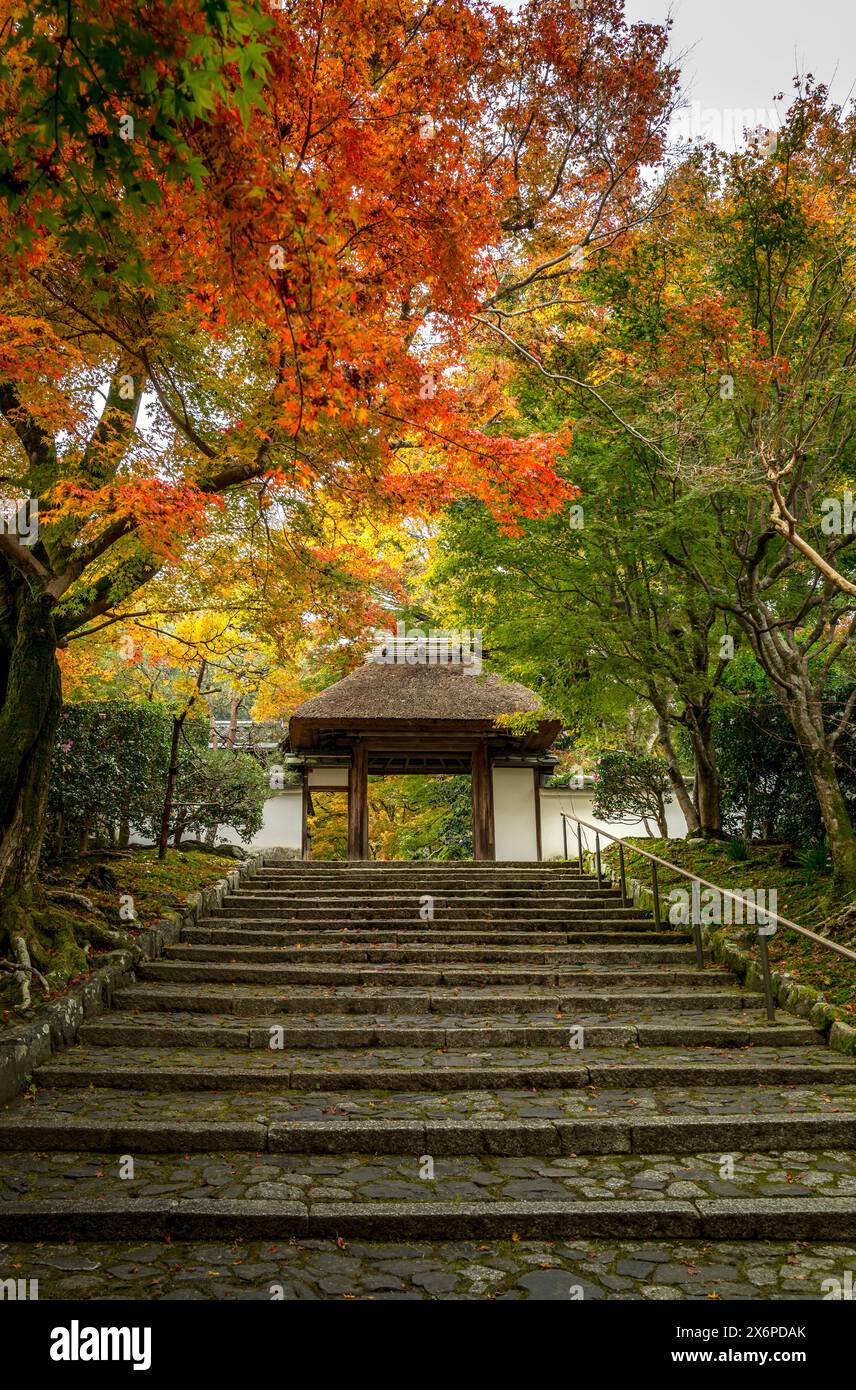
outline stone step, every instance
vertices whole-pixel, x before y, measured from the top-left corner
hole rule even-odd
[[[491,1020],[479,1025],[466,1018],[445,1020],[440,1024],[390,1022],[386,1020],[356,1023],[346,1016],[324,1015],[298,1022],[291,1017],[285,1026],[275,1017],[247,1018],[243,1023],[205,1022],[191,1013],[176,1016],[156,1013],[134,1015],[132,1021],[121,1015],[82,1024],[78,1038],[85,1045],[110,1046],[194,1046],[270,1050],[272,1043],[289,1048],[436,1047],[458,1049],[470,1047],[568,1047],[571,1027],[583,1030],[577,1044],[583,1053],[602,1046],[697,1047],[801,1046],[822,1044],[824,1035],[806,1025],[760,1025],[721,1021],[689,1022],[675,1021],[672,1015],[668,1024],[622,1023],[601,1021],[568,1023],[559,1021],[504,1024]]]
[[[593,863],[581,875],[576,866],[567,866],[561,861],[533,861],[524,865],[516,865],[507,861],[468,863],[460,861],[424,860],[410,863],[373,861],[369,863],[332,861],[326,867],[316,863],[293,862],[279,865],[270,862],[256,866],[252,875],[278,880],[289,879],[309,884],[322,881],[339,882],[362,879],[378,887],[393,880],[410,881],[415,877],[434,876],[445,881],[451,879],[474,882],[484,880],[500,882],[511,881],[523,883],[556,880],[569,883],[597,882],[597,873]]]
[[[654,929],[654,922],[649,918],[622,912],[617,913],[607,912],[597,916],[584,914],[577,917],[566,914],[556,919],[532,919],[474,916],[454,917],[427,922],[416,914],[408,918],[368,918],[335,916],[306,919],[280,915],[268,911],[232,913],[218,908],[201,920],[201,925],[215,929],[237,929],[243,927],[266,930],[309,932],[381,932],[385,935],[391,932],[432,933],[448,929],[453,932],[472,931],[493,939],[509,931],[528,939],[551,934],[565,934],[569,931],[593,932],[615,930],[641,931]],[[679,935],[683,929],[675,928],[674,935]]]
[[[254,872],[243,879],[241,887],[248,883],[269,887],[310,892],[335,892],[354,891],[358,887],[367,893],[410,892],[423,878],[439,886],[460,888],[466,892],[486,891],[499,893],[518,892],[528,893],[542,889],[555,892],[583,892],[616,891],[612,881],[604,876],[599,883],[596,874],[583,876],[551,875],[547,872],[536,873],[530,877],[486,871],[461,875],[427,868],[401,874],[387,873],[380,879],[375,873],[363,874],[353,871],[345,875],[285,875],[267,870]]]
[[[135,1202],[167,1198],[181,1202],[203,1200],[299,1202],[312,1208],[317,1202],[479,1202],[483,1203],[545,1201],[576,1202],[598,1208],[603,1202],[702,1201],[781,1198],[847,1204],[856,1199],[856,1155],[821,1149],[810,1156],[798,1149],[773,1154],[750,1151],[730,1156],[724,1172],[722,1149],[683,1156],[633,1154],[553,1155],[431,1155],[377,1153],[368,1162],[364,1154],[341,1153],[333,1160],[322,1154],[272,1150],[262,1154],[247,1150],[163,1154],[150,1151],[134,1158],[134,1178],[121,1178],[115,1157],[108,1151],[31,1152],[24,1175],[14,1153],[0,1152],[0,1209],[19,1200],[75,1202],[123,1197]]]
[[[588,1303],[603,1300],[783,1300],[829,1297],[829,1281],[840,1290],[846,1277],[856,1278],[856,1250],[838,1243],[748,1240],[710,1241],[616,1239],[612,1240],[537,1241],[523,1238],[513,1242],[492,1240],[419,1242],[315,1241],[89,1241],[83,1248],[67,1242],[7,1243],[0,1255],[0,1267],[10,1276],[24,1269],[37,1280],[41,1300],[138,1300],[143,1297],[268,1302],[276,1295],[289,1300],[477,1300],[504,1301],[584,1299]]]
[[[415,891],[409,894],[361,896],[345,892],[337,896],[312,893],[285,894],[275,890],[264,892],[253,888],[234,892],[228,896],[227,905],[237,907],[268,907],[280,912],[299,912],[312,911],[323,916],[340,915],[353,911],[376,915],[382,914],[407,917],[410,909],[417,915],[426,896],[432,899],[435,916],[457,914],[486,916],[497,915],[521,915],[523,919],[545,917],[571,912],[575,915],[598,914],[607,909],[622,914],[644,915],[630,903],[622,905],[619,893],[605,893],[597,897],[581,896],[570,898],[566,894],[553,895],[537,892],[523,900],[502,898],[486,894],[441,896]]]
[[[182,929],[181,943],[288,945],[301,943],[305,946],[335,949],[340,945],[356,948],[380,949],[392,946],[435,949],[438,943],[458,947],[522,947],[539,950],[552,946],[563,946],[594,938],[598,944],[620,944],[613,939],[618,936],[653,944],[682,942],[686,932],[679,928],[659,933],[654,931],[653,923],[631,924],[628,931],[609,923],[591,923],[583,930],[561,931],[475,931],[438,928],[429,923],[412,924],[408,927],[389,930],[373,927],[345,926],[338,929],[311,927],[307,930],[291,925],[257,926],[255,919],[233,921],[205,918],[199,925]]]
[[[319,858],[279,857],[274,853],[265,853],[261,870],[267,873],[328,874],[361,872],[372,874],[407,873],[418,870],[434,869],[440,872],[454,872],[465,873],[482,872],[495,873],[518,872],[524,875],[538,873],[561,873],[578,877],[580,870],[579,860],[576,855],[566,859],[558,856],[539,860],[517,860],[499,859],[491,861],[468,859],[386,859],[348,860],[344,858]],[[594,871],[583,854],[583,876],[591,875]]]
[[[505,905],[520,903],[525,906],[543,897],[556,904],[566,902],[596,905],[620,900],[620,890],[611,884],[577,884],[571,889],[541,883],[519,888],[482,884],[455,885],[442,878],[430,883],[432,897],[442,902],[460,902],[466,905],[485,900]],[[354,901],[363,903],[409,901],[421,896],[428,886],[416,878],[404,884],[372,885],[364,887],[353,881],[337,886],[267,884],[251,877],[244,880],[228,894],[237,897],[256,896],[297,902],[316,899],[334,905],[340,902]]]
[[[594,942],[583,933],[568,933],[569,940],[560,945],[543,944],[486,946],[457,941],[371,942],[348,940],[329,942],[306,941],[299,933],[289,941],[277,933],[213,933],[201,940],[187,940],[189,933],[184,931],[180,944],[165,948],[165,958],[172,960],[268,960],[268,955],[250,955],[250,952],[277,952],[277,960],[301,960],[306,965],[328,962],[338,966],[361,959],[368,965],[391,965],[396,962],[462,964],[481,962],[485,965],[543,965],[573,963],[581,947],[591,944],[600,947],[631,947],[635,945],[675,945],[675,933],[616,931],[599,934]]]
[[[768,1119],[810,1114],[822,1117],[856,1116],[856,1081],[835,1084],[741,1083],[689,1090],[682,1084],[588,1086],[536,1091],[529,1087],[512,1086],[443,1092],[421,1089],[389,1091],[381,1084],[372,1089],[338,1088],[336,1074],[329,1074],[315,1090],[296,1092],[248,1084],[228,1087],[225,1091],[94,1087],[79,1092],[67,1087],[38,1086],[8,1105],[1,1116],[11,1122],[30,1118],[52,1122],[89,1120],[122,1125],[126,1122],[184,1124],[220,1122],[269,1125],[308,1121],[341,1124],[357,1121],[375,1123],[394,1121],[483,1127],[496,1122],[581,1123],[603,1119],[633,1126],[642,1120],[673,1119],[707,1120],[718,1126],[733,1117],[752,1116]]]
[[[443,899],[489,897],[502,901],[517,900],[527,901],[541,894],[557,899],[602,901],[620,897],[620,888],[610,879],[569,880],[540,878],[522,882],[489,878],[463,880],[443,874],[418,874],[399,879],[384,877],[382,882],[362,880],[352,876],[342,876],[330,881],[296,881],[279,878],[273,879],[255,875],[244,875],[235,891],[279,895],[294,898],[316,896],[338,900],[350,897],[367,900],[391,898],[409,898],[426,892]]]
[[[591,960],[599,965],[616,961],[630,965],[665,959],[667,963],[694,958],[692,946],[664,933],[664,941],[651,941],[644,935],[625,941],[598,940],[590,945],[585,942],[564,947],[456,947],[441,944],[416,947],[377,947],[349,942],[328,947],[305,947],[277,941],[261,945],[243,941],[220,945],[210,942],[182,942],[164,948],[164,959],[209,962],[262,963],[266,965],[295,962],[301,966],[316,965],[415,965],[435,966],[439,969],[501,965],[530,968],[537,966],[583,965]]]
[[[316,894],[339,898],[351,895],[366,897],[409,896],[430,889],[439,897],[490,895],[503,899],[520,897],[525,899],[541,892],[556,897],[592,897],[617,896],[620,890],[606,877],[598,883],[596,876],[585,879],[549,878],[542,876],[528,880],[490,876],[461,878],[444,874],[419,873],[401,877],[384,876],[381,882],[376,877],[362,878],[350,875],[321,880],[316,877],[300,880],[254,874],[243,877],[238,891],[274,892],[292,896]]]
[[[572,1048],[518,1049],[495,1047],[474,1052],[391,1047],[368,1053],[355,1066],[353,1052],[329,1049],[315,1058],[298,1049],[269,1051],[263,1062],[248,1066],[238,1050],[194,1048],[160,1048],[150,1045],[141,1053],[133,1048],[75,1046],[56,1061],[39,1066],[33,1075],[38,1086],[83,1088],[89,1085],[140,1090],[184,1090],[265,1087],[304,1091],[334,1084],[338,1089],[429,1090],[491,1089],[523,1086],[542,1091],[566,1087],[702,1086],[764,1084],[825,1086],[856,1083],[856,1060],[832,1061],[827,1049],[804,1046],[732,1050],[705,1048],[641,1048],[629,1056],[626,1049],[605,1047],[587,1058]]]
[[[230,959],[226,964],[162,960],[141,963],[137,968],[137,975],[144,980],[178,982],[202,982],[206,981],[346,985],[419,985],[426,987],[486,986],[516,983],[559,987],[574,983],[575,976],[571,970],[519,966],[468,968],[451,963],[446,967],[378,965],[328,966],[315,964],[245,963]],[[694,957],[691,947],[609,948],[592,948],[570,951],[568,964],[654,964],[689,963]]]
[[[477,894],[483,892],[504,894],[513,893],[529,894],[540,891],[573,895],[612,893],[619,891],[612,880],[605,875],[598,881],[597,876],[559,875],[542,872],[525,875],[484,871],[455,874],[427,867],[404,874],[382,874],[353,872],[328,875],[285,875],[266,872],[247,875],[242,880],[240,887],[258,885],[264,889],[295,893],[364,894],[413,893],[423,882],[441,893]]]
[[[184,927],[181,936],[182,945],[276,945],[283,947],[320,949],[325,955],[344,947],[349,951],[384,951],[389,948],[398,948],[397,958],[406,960],[408,951],[434,951],[440,945],[446,945],[454,954],[465,949],[486,960],[486,952],[501,949],[543,951],[550,947],[565,947],[591,941],[593,945],[674,945],[688,939],[682,931],[614,931],[609,927],[595,926],[583,931],[447,931],[412,927],[403,931],[362,931],[357,927],[343,927],[338,931],[301,930],[297,927],[224,926],[211,922],[210,926]]]
[[[561,1119],[514,1118],[460,1119],[410,1118],[354,1118],[345,1113],[334,1119],[241,1120],[216,1117],[175,1120],[174,1115],[192,1099],[184,1092],[157,1096],[171,1112],[167,1118],[106,1118],[100,1113],[104,1091],[98,1091],[95,1113],[57,1114],[24,1114],[0,1116],[0,1152],[21,1154],[37,1152],[210,1153],[221,1150],[302,1154],[525,1155],[533,1156],[607,1154],[740,1154],[759,1152],[834,1150],[851,1162],[856,1144],[856,1093],[850,1114],[787,1113],[671,1115],[624,1115],[584,1115]],[[270,1103],[269,1091],[254,1097],[259,1110]],[[14,1185],[3,1196],[14,1194]]]
[[[640,1011],[660,1014],[688,1010],[762,1010],[762,995],[737,991],[729,977],[708,972],[683,972],[688,978],[680,981],[680,990],[654,989],[669,982],[669,977],[654,971],[616,976],[614,971],[583,977],[581,971],[575,982],[590,988],[549,993],[532,989],[492,991],[485,989],[471,993],[437,990],[414,991],[332,988],[322,992],[296,986],[279,995],[256,985],[207,983],[195,989],[162,985],[157,990],[137,985],[116,992],[114,1007],[168,1010],[179,1008],[197,1012],[246,1016],[269,1012],[279,1017],[292,1014],[329,1012],[331,1005],[348,1014],[442,1014],[483,1015],[558,1012],[577,1017],[586,1012],[616,1013]],[[653,986],[645,991],[629,987],[634,983]],[[715,985],[728,982],[729,988],[715,989]]]
[[[143,1239],[193,1240],[208,1238],[281,1240],[295,1238],[366,1240],[565,1239],[742,1239],[842,1241],[856,1239],[856,1198],[747,1198],[695,1199],[605,1198],[601,1200],[438,1200],[425,1193],[416,1199],[368,1202],[332,1200],[313,1202],[217,1198],[152,1198],[110,1197],[0,1202],[0,1239],[12,1241]]]
[[[501,1031],[506,1028],[567,1028],[571,1026],[636,1028],[645,1026],[661,1040],[665,1030],[672,1029],[694,1034],[698,1029],[717,1030],[735,1029],[748,1030],[754,1038],[761,1033],[768,1034],[772,1042],[783,1041],[786,1035],[818,1042],[824,1037],[809,1024],[777,1009],[773,1022],[768,1022],[764,1011],[739,1008],[720,1009],[686,1007],[681,1011],[671,1009],[666,1020],[661,1012],[644,1004],[601,1011],[582,1009],[566,1016],[562,1010],[509,1006],[508,1012],[474,1012],[467,1002],[467,1011],[458,1013],[453,997],[447,1009],[426,1014],[421,997],[413,1012],[363,1012],[357,1015],[340,1006],[338,996],[331,996],[323,1009],[287,1013],[287,1028],[343,1028],[352,1033],[375,1029],[386,1031],[404,1028],[434,1029],[438,1027]],[[283,1012],[276,1006],[273,1011],[260,1007],[268,1001],[251,993],[259,988],[251,986],[242,991],[233,1014],[230,1008],[231,999],[221,1000],[222,1007],[204,1010],[181,1007],[181,993],[169,991],[173,1008],[166,999],[156,1003],[151,996],[141,994],[130,1008],[116,1008],[107,1016],[93,1018],[83,1026],[147,1023],[178,1023],[200,1027],[227,1026],[241,1017],[241,1027],[281,1025]],[[188,1001],[194,1006],[199,1002],[195,995]]]
[[[588,869],[582,875],[575,865],[565,865],[560,861],[515,865],[505,861],[494,863],[464,863],[456,859],[423,859],[409,863],[347,863],[340,861],[326,863],[292,863],[280,866],[267,864],[256,870],[252,877],[262,877],[277,881],[289,880],[309,888],[318,883],[342,884],[362,880],[378,889],[397,880],[406,884],[422,876],[454,879],[463,883],[505,883],[522,884],[547,883],[551,880],[570,885],[576,883],[598,883],[598,874]]]
[[[591,923],[610,923],[642,930],[652,922],[633,909],[616,907],[600,913],[548,910],[528,912],[493,912],[480,909],[476,911],[455,908],[437,912],[432,920],[441,926],[468,926],[485,930],[493,927],[537,930],[542,927],[553,930],[570,929],[583,930]],[[262,919],[273,924],[294,925],[313,927],[328,924],[338,928],[348,924],[369,926],[376,925],[392,928],[424,924],[427,919],[420,915],[418,902],[414,900],[412,912],[408,914],[400,909],[346,909],[334,913],[329,910],[306,907],[297,910],[285,909],[254,903],[233,903],[230,907],[212,908],[208,915],[222,924],[232,919]]]
[[[564,906],[600,908],[605,903],[620,903],[620,893],[612,888],[572,893],[539,888],[517,892],[437,890],[436,885],[434,893],[428,894],[438,906],[458,906],[471,908],[480,904],[501,909],[529,908],[541,902],[560,908]],[[298,906],[308,902],[336,910],[342,905],[350,904],[363,907],[409,905],[423,896],[422,885],[416,884],[406,891],[362,892],[348,887],[334,893],[309,889],[288,890],[262,885],[255,880],[248,880],[228,896],[236,901],[255,898]]]

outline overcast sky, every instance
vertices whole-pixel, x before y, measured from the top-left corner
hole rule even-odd
[[[682,64],[683,87],[691,103],[697,104],[682,119],[705,123],[706,129],[687,132],[718,140],[717,126],[722,133],[721,143],[733,146],[732,131],[742,125],[738,112],[758,112],[758,124],[767,124],[762,115],[775,109],[772,98],[776,92],[790,93],[793,74],[809,72],[829,86],[834,98],[842,103],[853,95],[856,75],[856,3],[852,0],[626,0],[627,20],[647,19],[662,23],[670,12],[673,18],[672,55],[687,54]]]

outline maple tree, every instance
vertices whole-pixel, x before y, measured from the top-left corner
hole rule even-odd
[[[680,160],[650,195],[658,214],[615,238],[579,270],[574,302],[520,315],[519,326],[490,325],[506,353],[507,366],[550,395],[560,415],[574,412],[578,430],[592,430],[606,450],[634,453],[655,497],[655,563],[651,571],[655,599],[667,611],[670,595],[694,587],[703,609],[711,609],[747,642],[787,713],[815,790],[838,879],[856,883],[856,835],[838,772],[843,738],[855,712],[853,526],[826,524],[854,477],[852,425],[847,408],[854,361],[853,118],[831,104],[822,86],[798,83],[792,105],[774,140],[757,135],[734,154],[701,147]],[[714,625],[700,623],[702,666],[715,666]],[[841,676],[849,680],[849,695],[839,709],[830,692]]]
[[[425,584],[447,621],[472,621],[484,629],[490,654],[510,675],[542,691],[547,702],[560,711],[576,742],[627,740],[628,708],[651,710],[650,724],[689,830],[715,836],[722,833],[719,782],[713,745],[712,710],[726,664],[720,652],[727,625],[702,584],[692,575],[669,572],[663,552],[704,521],[705,502],[677,499],[672,485],[622,439],[603,441],[587,422],[579,421],[572,468],[586,499],[576,518],[554,517],[527,522],[518,536],[505,536],[484,508],[473,505],[452,511],[443,523]],[[520,395],[520,408],[548,419],[557,407],[538,386]],[[694,773],[692,795],[685,786],[683,764],[676,745],[687,739]]]
[[[853,674],[854,591],[845,578],[852,565],[853,529],[826,530],[821,509],[823,498],[835,496],[853,477],[852,427],[845,408],[854,364],[854,301],[852,121],[828,103],[822,88],[800,89],[772,151],[759,141],[735,156],[713,156],[679,172],[675,192],[684,215],[680,231],[641,239],[639,250],[615,275],[629,290],[627,313],[615,299],[616,403],[658,453],[659,472],[704,499],[707,514],[667,552],[671,569],[691,575],[739,628],[782,701],[814,785],[837,877],[856,883],[856,836],[837,768],[842,740],[853,714],[856,690],[838,711],[829,697],[840,672]],[[632,318],[645,324],[644,334],[619,339]]]
[[[504,290],[507,268],[535,255],[566,256],[587,209],[606,228],[643,162],[655,159],[674,86],[661,29],[625,25],[621,3],[597,0],[577,10],[555,2],[525,6],[516,17],[473,0],[431,0],[423,7],[380,0],[298,0],[282,5],[153,3],[131,10],[113,0],[63,6],[5,0],[2,12],[9,47],[0,71],[5,153],[0,169],[0,399],[4,485],[11,500],[36,499],[39,531],[34,544],[7,528],[0,537],[0,900],[23,921],[41,841],[50,750],[60,702],[56,652],[81,628],[111,614],[201,537],[223,494],[263,481],[288,500],[336,495],[345,509],[372,495],[411,512],[441,506],[460,494],[479,497],[511,529],[524,517],[561,509],[575,490],[553,467],[569,436],[521,436],[491,427],[491,393],[472,389],[461,364],[478,308]]]

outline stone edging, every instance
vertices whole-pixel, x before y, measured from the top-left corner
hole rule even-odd
[[[11,1025],[0,1033],[0,1104],[22,1091],[34,1068],[49,1058],[51,1054],[73,1042],[83,1021],[108,1009],[115,991],[131,983],[135,964],[142,959],[151,960],[161,956],[164,946],[177,942],[183,928],[191,926],[212,907],[219,907],[228,892],[238,887],[244,878],[251,877],[267,860],[278,858],[276,849],[259,851],[229,871],[224,878],[190,895],[186,904],[173,915],[139,932],[132,948],[110,952],[92,976],[61,997],[45,1002],[29,1017]]]
[[[808,1019],[817,1030],[824,1033],[829,1047],[844,1054],[856,1056],[856,1027],[848,1023],[842,1011],[824,999],[820,992],[810,986],[799,983],[786,971],[772,971],[772,981],[775,1004],[793,1014]],[[726,932],[702,926],[703,945],[709,949],[715,961],[732,970],[750,991],[763,993],[763,984],[759,960],[729,939]],[[634,905],[653,912],[653,892],[637,879],[628,877],[628,894]],[[607,862],[604,866],[605,873],[615,888],[619,882],[617,870]]]

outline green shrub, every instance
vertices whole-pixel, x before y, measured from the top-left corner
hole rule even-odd
[[[802,868],[809,872],[816,873],[822,873],[827,871],[829,864],[828,850],[826,844],[818,843],[798,851],[796,857],[798,862]]]
[[[225,749],[212,749],[200,741],[187,740],[182,747],[174,798],[174,813],[170,831],[177,844],[185,833],[192,832],[198,835],[214,834],[221,824],[233,828],[244,843],[248,843],[262,826],[264,801],[271,794],[267,776],[259,761],[247,752]]]
[[[66,704],[62,711],[56,738],[49,787],[48,809],[51,833],[49,841],[56,853],[77,846],[81,839],[93,835],[111,839],[118,824],[148,822],[159,799],[162,803],[168,766],[172,716],[166,708],[154,702],[107,700]]]
[[[744,840],[734,840],[726,843],[726,854],[729,860],[736,862],[744,862],[748,860],[749,856],[748,846]]]
[[[612,750],[601,754],[595,776],[596,785],[593,806],[595,816],[606,821],[630,820],[636,818],[655,821],[661,837],[666,838],[668,834],[665,807],[671,799],[671,787],[665,763],[648,755],[632,753],[624,750]]]

